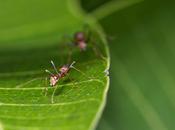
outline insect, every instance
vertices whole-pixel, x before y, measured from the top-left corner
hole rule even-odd
[[[49,83],[50,81],[50,86],[55,87],[54,91],[53,91],[51,99],[51,103],[54,103],[54,98],[53,100],[54,96],[55,92],[56,92],[57,86],[56,86],[59,80],[67,76],[71,68],[83,74],[84,76],[85,74],[83,72],[73,66],[76,62],[74,61],[70,64],[63,65],[59,70],[59,71],[57,70],[55,65],[53,61],[51,59],[51,63],[56,73],[54,75],[53,73],[46,69],[45,71],[50,74],[50,79]],[[45,91],[46,89],[45,95],[46,95],[48,90],[47,85],[46,87]],[[46,80],[47,82],[47,77]]]
[[[87,47],[88,39],[86,37],[84,32],[76,32],[74,35],[74,43],[80,50],[81,51],[85,51]]]
[[[50,86],[53,86],[54,87],[60,79],[64,77],[68,74],[70,70],[73,66],[75,64],[75,60],[74,62],[71,63],[73,64],[68,65],[70,64],[64,65],[59,69],[59,73],[58,70],[57,71],[56,67],[53,61],[51,61],[51,63],[56,73],[56,74],[51,73],[50,71],[46,69],[45,71],[50,74]]]
[[[68,61],[71,61],[72,52],[73,48],[78,48],[82,53],[83,51],[83,53],[87,51],[88,48],[92,48],[92,49],[96,56],[101,58],[104,59],[104,57],[101,52],[99,48],[97,46],[97,42],[99,42],[95,39],[94,35],[91,34],[93,34],[92,31],[86,29],[83,31],[78,31],[74,33],[72,39],[71,37],[67,37],[66,39],[66,35],[65,38],[64,36],[65,40],[64,42],[66,43],[69,45],[65,46],[69,48],[68,53],[69,51],[68,57]],[[65,41],[67,40],[67,42],[65,42]]]

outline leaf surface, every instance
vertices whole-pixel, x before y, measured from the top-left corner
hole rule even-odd
[[[76,48],[72,48],[72,55],[69,57],[70,52],[67,41],[72,41],[73,33],[77,31],[85,31],[83,29],[85,17],[81,11],[77,11],[76,1],[73,2],[52,0],[50,1],[37,0],[25,1],[18,0],[14,1],[0,1],[0,15],[1,19],[0,24],[0,129],[5,130],[59,130],[85,130],[94,129],[103,109],[105,102],[109,79],[104,72],[109,67],[109,58],[107,50],[106,43],[102,34],[96,27],[95,23],[90,25],[89,29],[92,30],[91,38],[93,39],[89,44],[97,43],[95,47],[98,48],[99,52],[104,57],[99,57],[93,50],[93,45],[92,47],[88,45],[87,51],[83,53]],[[54,102],[52,105],[51,100],[54,88],[49,86],[49,82],[44,79],[49,75],[45,73],[45,69],[48,69],[54,73],[52,66],[51,68],[50,60],[54,61],[58,69],[62,65],[76,61],[75,67],[82,71],[85,74],[83,74],[71,69],[69,75],[59,81],[56,87],[55,95],[53,96]],[[49,88],[46,97],[44,92],[46,86]],[[68,37],[65,41],[64,35]],[[67,61],[71,58],[70,62]]]

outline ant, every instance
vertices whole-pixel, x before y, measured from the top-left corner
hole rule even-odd
[[[68,42],[70,46],[71,47],[71,46],[75,48],[76,47],[82,52],[88,51],[87,50],[87,48],[91,46],[95,54],[99,57],[104,58],[104,57],[100,52],[100,51],[97,47],[96,40],[94,40],[94,38],[92,34],[92,31],[86,28],[85,29],[84,31],[78,31],[73,34],[73,38],[67,38],[72,40],[68,40],[70,41]],[[70,49],[69,52],[69,61],[72,54],[72,48],[69,48]],[[68,36],[64,37],[67,39],[66,37]]]
[[[85,51],[87,48],[87,44],[89,40],[90,39],[87,39],[84,32],[76,32],[74,35],[74,42],[73,42],[75,45],[76,46],[81,50],[79,51]]]
[[[73,66],[76,62],[74,61],[70,64],[63,65],[59,70],[59,73],[58,70],[57,71],[56,67],[53,61],[51,59],[51,63],[56,73],[56,74],[51,73],[50,71],[46,69],[45,71],[50,74],[50,86],[55,87],[54,91],[53,91],[51,99],[51,103],[55,103],[54,102],[53,98],[57,88],[57,86],[56,86],[59,80],[67,76],[71,68],[83,74],[84,76],[85,74],[83,72]],[[46,85],[46,87],[45,91],[46,89],[45,96],[46,96],[48,89]],[[47,82],[47,77],[46,80]]]

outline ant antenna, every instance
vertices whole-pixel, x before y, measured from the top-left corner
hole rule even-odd
[[[72,68],[79,72],[85,76],[86,76],[86,74],[80,70],[76,68],[73,66],[73,65],[77,62],[73,61],[70,66],[70,68]]]
[[[70,67],[71,69],[76,62],[74,61],[70,64]]]
[[[59,74],[57,70],[53,61],[51,59],[51,63],[53,67],[57,74]]]
[[[49,73],[50,75],[54,75],[54,74],[50,72],[50,71],[46,69],[45,72]]]

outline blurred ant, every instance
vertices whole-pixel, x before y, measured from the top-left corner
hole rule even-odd
[[[68,47],[75,47],[73,48],[77,47],[81,52],[83,52],[87,51],[87,48],[91,46],[95,54],[99,57],[104,58],[97,47],[96,41],[94,40],[92,35],[91,34],[92,32],[91,31],[86,29],[87,30],[75,32],[73,36],[73,38],[69,38],[71,37],[68,38],[72,40],[68,40],[70,41],[66,43],[69,43],[70,46]],[[72,48],[68,48],[70,49],[69,52],[69,61],[72,54]],[[65,38],[67,39],[66,36]]]
[[[77,46],[80,50],[81,51],[86,51],[87,47],[87,46],[90,42],[92,44],[91,42],[93,42],[93,44],[94,45],[96,45],[95,40],[92,40],[92,36],[90,36],[91,31],[90,33],[90,31],[86,31],[86,32],[81,31],[79,32],[74,33],[73,41],[72,41],[76,47]],[[112,36],[108,37],[110,36],[106,37],[109,41],[111,41],[115,39],[116,38]],[[98,50],[96,50],[95,46],[93,46],[93,49],[95,49],[94,51],[97,53],[96,51]]]
[[[50,74],[50,86],[55,87],[54,91],[53,91],[51,99],[51,103],[54,103],[54,98],[53,100],[54,96],[55,92],[56,92],[57,86],[56,86],[59,80],[67,76],[71,68],[74,69],[79,72],[83,74],[84,76],[85,74],[83,72],[73,66],[76,62],[74,61],[70,64],[63,65],[59,70],[59,73],[58,70],[57,71],[56,67],[53,61],[51,61],[51,63],[56,73],[56,74],[51,73],[50,71],[46,69],[45,71]],[[46,85],[45,97],[46,96],[48,89]],[[46,80],[47,82],[47,77]]]
[[[87,48],[87,44],[89,41],[89,39],[87,39],[84,32],[76,32],[74,35],[74,42],[73,42],[80,50],[81,51],[85,51]]]

